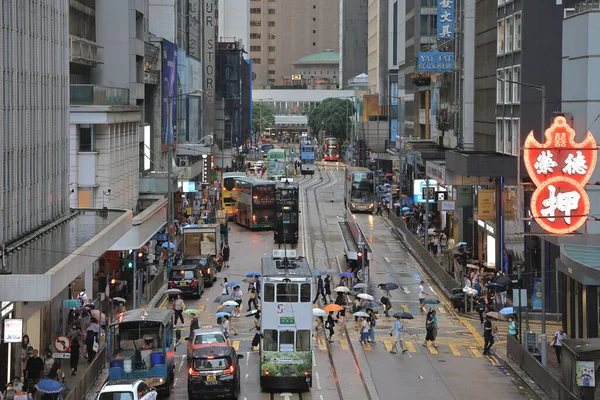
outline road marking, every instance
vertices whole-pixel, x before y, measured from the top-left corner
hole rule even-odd
[[[316,381],[318,390],[322,390],[321,387],[319,373],[317,372],[315,372]]]
[[[438,311],[443,314],[447,313],[445,307],[440,307],[439,306]]]
[[[371,345],[368,343],[367,343],[363,345],[363,349],[366,351],[371,351],[372,349]]]
[[[246,367],[248,367],[249,363],[249,358],[250,352],[246,352]]]
[[[454,356],[460,356],[460,352],[458,350],[457,346],[452,344],[449,345],[451,351]]]
[[[401,306],[401,307],[404,312],[409,312],[408,306],[404,305]]]
[[[313,349],[312,353],[313,365],[313,367],[316,367],[316,359],[315,354]]]
[[[487,355],[488,360],[495,366],[497,366],[499,365],[499,361],[497,360],[495,356],[491,355]]]
[[[384,260],[389,263],[391,262],[389,258],[388,257],[384,257]]]
[[[415,353],[416,351],[416,350],[413,343],[409,341],[406,341],[405,344],[407,348],[410,353]]]
[[[233,341],[232,347],[237,351],[238,351],[240,346],[240,341],[238,340],[234,340],[236,341]]]
[[[178,369],[178,371],[181,371],[182,368],[185,360],[185,356],[182,356],[182,359]]]
[[[203,312],[205,311],[206,305],[202,304],[204,305],[200,305],[197,309],[198,311]]]
[[[432,346],[427,346],[428,350],[429,350],[430,354],[434,355],[438,355],[438,352],[436,348]]]
[[[324,400],[324,399],[323,395],[319,395],[320,400]]]
[[[173,386],[174,388],[177,384],[178,379],[177,376],[174,380]]]
[[[246,382],[248,379],[249,375],[248,372],[245,376]]]
[[[424,379],[423,376],[419,375],[419,377],[422,381]]]
[[[319,349],[319,350],[326,351],[327,349],[326,345],[324,341],[322,341],[318,343]]]
[[[349,350],[349,346],[348,341],[346,338],[341,338],[340,341],[340,343],[342,350],[347,351]]]
[[[480,351],[474,348],[472,348],[470,349],[474,356],[480,358],[482,357],[482,354],[479,352]]]
[[[384,345],[387,351],[391,351],[393,347],[391,340],[384,340]]]

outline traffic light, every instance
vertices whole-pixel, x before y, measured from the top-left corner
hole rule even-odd
[[[132,269],[133,267],[133,262],[132,260],[128,260],[127,263],[127,268]]]

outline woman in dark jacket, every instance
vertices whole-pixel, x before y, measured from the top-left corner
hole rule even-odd
[[[80,354],[80,348],[79,337],[73,337],[70,349],[70,366],[72,370],[72,371],[71,375],[75,376],[77,371]]]
[[[331,277],[328,275],[327,275],[324,280],[324,286],[326,298],[327,298],[330,303],[331,301],[331,296],[332,292],[331,287]]]
[[[329,311],[325,324],[325,329],[327,329],[329,333],[327,340],[331,343],[332,341],[333,343],[332,337],[334,333],[335,320],[333,318],[333,311]]]

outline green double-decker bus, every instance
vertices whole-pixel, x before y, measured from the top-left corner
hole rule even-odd
[[[278,180],[286,176],[286,154],[284,149],[272,149],[268,151],[267,158],[267,178],[271,180]]]

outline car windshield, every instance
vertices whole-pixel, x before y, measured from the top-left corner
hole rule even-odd
[[[173,270],[171,274],[171,280],[174,281],[188,280],[192,280],[195,278],[193,270]]]
[[[98,399],[99,400],[134,400],[134,396],[133,392],[128,392],[122,391],[124,392],[119,392],[101,393]]]
[[[209,370],[223,370],[228,367],[229,363],[227,358],[204,358],[200,359],[194,359],[193,365],[194,369],[198,371]]]
[[[226,341],[222,333],[211,333],[207,334],[199,334],[194,337],[194,344],[203,344],[224,343]]]
[[[202,258],[198,259],[185,259],[182,261],[182,265],[193,265],[206,266],[207,260],[206,258]]]

